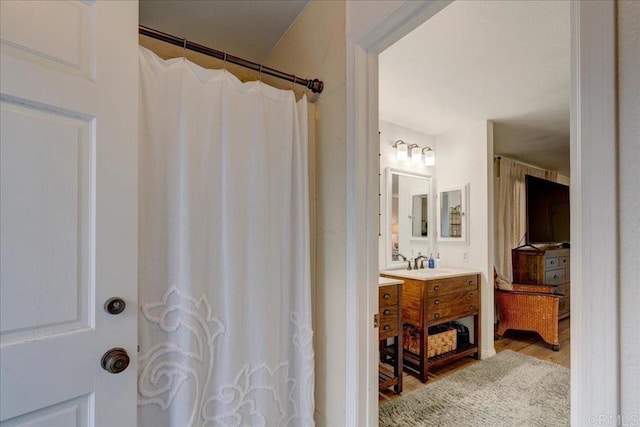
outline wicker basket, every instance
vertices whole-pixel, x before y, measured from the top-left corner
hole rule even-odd
[[[403,329],[403,345],[404,351],[408,351],[415,354],[420,354],[420,344],[419,333],[418,328],[410,324],[404,324]]]
[[[452,328],[448,330],[443,332],[428,336],[428,357],[432,357],[451,351],[455,350],[457,346],[457,332],[455,328]]]
[[[449,328],[446,330],[432,335],[428,335],[428,353],[427,357],[433,357],[456,349],[457,345],[457,332],[455,328]],[[410,324],[405,324],[403,327],[403,346],[404,350],[416,354],[420,354],[420,335],[417,327]]]

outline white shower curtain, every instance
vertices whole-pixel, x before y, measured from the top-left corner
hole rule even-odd
[[[141,108],[140,149],[140,217],[139,418],[140,426],[313,426],[314,359],[311,329],[306,97],[296,104],[293,92],[276,89],[259,82],[242,83],[228,72],[204,69],[182,58],[164,61],[150,51],[140,47]]]

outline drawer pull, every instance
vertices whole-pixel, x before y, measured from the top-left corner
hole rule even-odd
[[[468,283],[468,285],[473,285],[473,280],[469,280]]]
[[[389,325],[384,325],[383,330],[385,331],[389,331],[391,328],[391,326]]]
[[[388,315],[392,314],[391,310],[387,309],[386,308],[383,312],[384,315]]]
[[[563,263],[566,264],[567,262],[567,260],[565,259],[563,259]]]
[[[383,299],[388,299],[392,296],[388,293],[385,293],[383,296]]]
[[[435,305],[439,305],[440,304],[440,300],[437,300],[437,298],[434,302]]]
[[[554,261],[552,260],[548,263],[552,265],[553,263],[554,265]]]
[[[558,278],[558,275],[556,274],[554,274],[553,278],[556,279]]]
[[[473,293],[469,293],[468,296],[469,299],[474,298],[474,294]]]
[[[440,287],[437,285],[433,287],[434,291],[436,291],[440,290]]]
[[[474,307],[471,305],[469,307],[469,311],[473,310]]]
[[[439,319],[440,317],[440,313],[435,313],[434,316],[435,319]]]

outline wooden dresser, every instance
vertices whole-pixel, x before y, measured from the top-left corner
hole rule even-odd
[[[402,365],[403,355],[401,311],[402,295],[402,280],[379,278],[379,311],[378,315],[379,331],[380,353],[381,363],[379,367],[379,391],[394,386],[394,393],[402,393],[402,381],[403,369]],[[390,339],[394,340],[391,346],[387,344]]]
[[[438,366],[449,363],[467,356],[473,356],[477,358],[480,345],[479,335],[480,291],[480,274],[475,273],[459,274],[438,274],[438,269],[423,273],[419,269],[416,273],[406,272],[385,271],[382,276],[398,278],[404,280],[402,287],[402,324],[408,324],[414,326],[419,336],[419,351],[414,353],[405,349],[404,354],[404,367],[416,372],[422,382],[426,382],[429,369]],[[465,348],[458,348],[452,351],[432,357],[427,357],[429,351],[428,328],[440,324],[463,318],[473,315],[474,323],[474,331],[471,345]],[[425,278],[410,278],[423,274]],[[429,277],[429,275],[440,277]]]
[[[543,248],[539,250],[528,248],[512,249],[513,283],[532,284],[539,284],[554,285],[554,294],[563,295],[559,302],[559,313],[558,318],[562,319],[570,316],[570,249],[558,248]]]

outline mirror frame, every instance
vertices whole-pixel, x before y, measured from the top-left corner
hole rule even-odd
[[[437,199],[438,199],[437,208],[437,240],[440,242],[467,242],[468,238],[468,220],[469,216],[468,209],[468,199],[469,195],[468,188],[468,184],[460,186],[444,188],[438,190]],[[442,222],[441,213],[442,209],[441,205],[443,200],[442,193],[453,191],[461,191],[461,237],[441,237],[441,230]]]
[[[435,246],[434,231],[435,215],[434,208],[435,206],[433,192],[434,192],[433,177],[429,175],[390,167],[385,168],[385,201],[384,232],[385,269],[396,269],[399,267],[406,267],[406,261],[393,261],[392,258],[391,220],[392,202],[392,175],[398,175],[426,179],[429,181],[428,192],[428,204],[429,218],[427,227],[428,233],[428,237],[410,237],[410,240],[423,241],[427,243],[428,249],[434,252]],[[411,254],[404,254],[409,258],[411,258]]]

